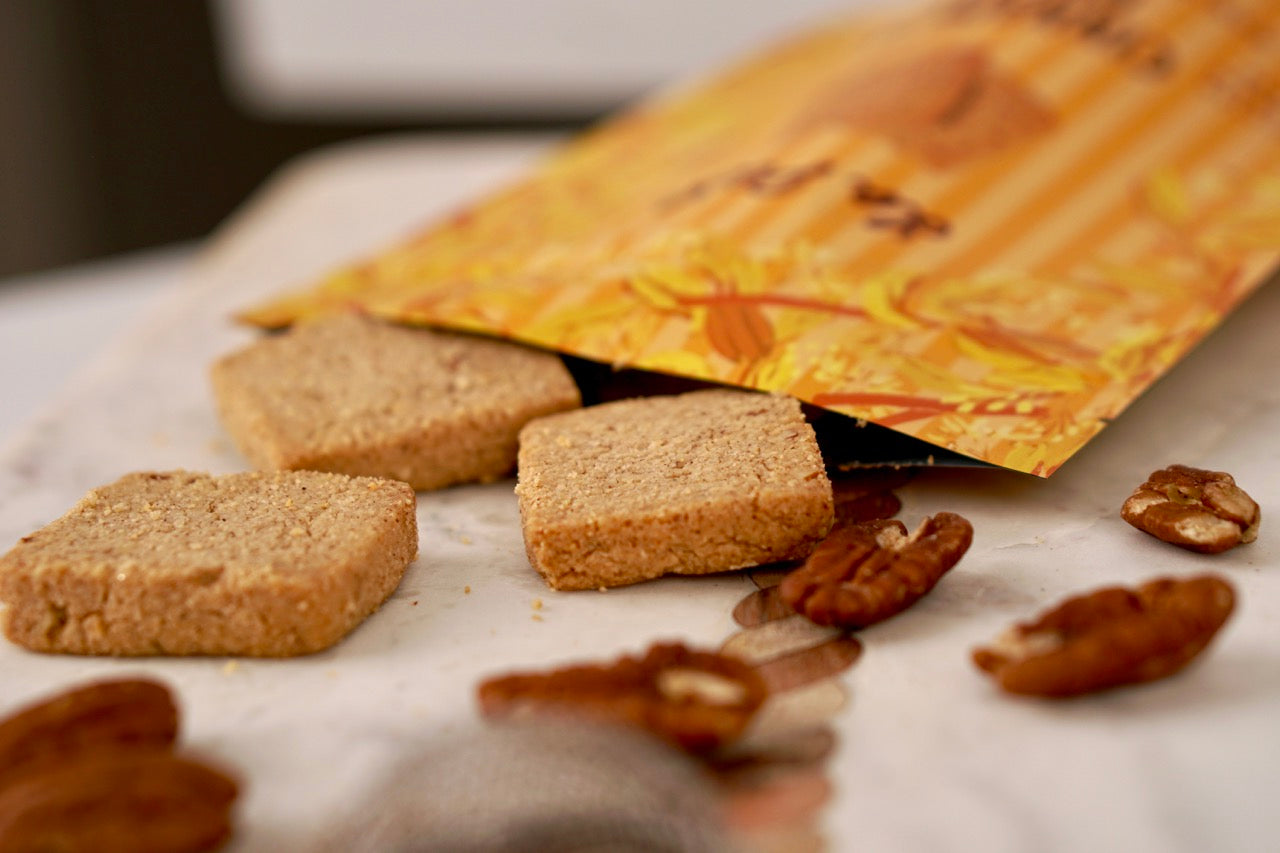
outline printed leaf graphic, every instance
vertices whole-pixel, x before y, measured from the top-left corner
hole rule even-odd
[[[735,362],[752,362],[768,354],[774,346],[774,334],[771,326],[759,306],[726,300],[706,305],[704,330],[713,348],[722,355]]]

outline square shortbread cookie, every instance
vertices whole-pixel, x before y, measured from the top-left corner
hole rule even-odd
[[[351,313],[302,324],[280,335],[264,338],[216,362],[211,373],[221,421],[244,454],[257,469],[316,470],[399,479],[422,491],[470,481],[490,481],[508,475],[515,466],[518,430],[533,417],[578,407],[581,397],[569,373],[557,356],[510,343],[388,324]]]
[[[517,488],[525,542],[530,562],[555,589],[583,589],[623,585],[671,574],[701,574],[805,557],[833,523],[833,496],[814,435],[795,399],[751,392],[716,389],[671,396],[627,400],[537,419],[521,430]]]
[[[412,490],[402,482],[315,472],[240,473],[220,477],[178,471],[162,473],[134,473],[90,492],[65,515],[25,538],[0,559],[0,593],[6,637],[35,651],[112,655],[215,655],[290,656],[325,650],[354,629],[394,591],[417,552],[416,502]]]

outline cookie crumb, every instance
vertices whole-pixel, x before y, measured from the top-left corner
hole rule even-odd
[[[235,673],[239,667],[239,661],[235,659],[229,659],[223,666],[221,671],[225,675],[229,676]]]

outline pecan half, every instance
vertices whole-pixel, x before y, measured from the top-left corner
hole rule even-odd
[[[1260,507],[1238,486],[1229,474],[1177,465],[1153,472],[1124,503],[1120,514],[1128,523],[1159,539],[1187,549],[1203,553],[1217,553],[1256,539],[1260,522]]]
[[[766,697],[765,683],[753,666],[730,656],[693,650],[677,644],[656,644],[641,658],[626,656],[609,665],[576,665],[547,673],[517,674],[486,680],[477,691],[482,713],[490,717],[504,717],[523,710],[582,714],[594,718],[643,728],[663,739],[692,752],[707,752],[738,738]]]
[[[794,571],[779,585],[779,595],[788,606],[818,624],[855,628],[874,624],[903,611],[929,592],[942,576],[960,560],[972,541],[972,528],[968,521],[956,514],[944,512],[926,519],[911,536],[901,522],[878,520],[837,528],[818,546],[801,567]]]
[[[1068,600],[1029,623],[1017,624],[990,647],[975,650],[972,658],[978,667],[994,676],[1000,687],[1011,693],[1052,697],[1069,697],[1123,685],[1165,678],[1183,668],[1207,645],[1231,613],[1235,602],[1232,587],[1220,578],[1208,575],[1185,580],[1155,579],[1133,590],[1120,587],[1106,588]]]
[[[735,622],[743,627],[749,628],[794,615],[793,609],[781,599],[777,585],[758,589],[741,600],[732,611],[732,616]]]
[[[142,679],[127,679],[91,683],[28,706],[0,722],[0,786],[29,772],[64,761],[76,754],[89,749],[168,749],[174,744],[178,730],[178,711],[170,691],[158,682]]]
[[[855,637],[843,634],[817,645],[787,653],[756,665],[771,694],[787,692],[837,675],[853,666],[862,653],[862,643]]]
[[[72,760],[28,774],[0,790],[0,853],[53,850],[70,853],[183,853],[216,849],[230,834],[229,812],[238,786],[223,774],[200,763],[162,751],[148,750],[131,753],[103,751],[84,753]]]
[[[849,496],[836,490],[834,501],[834,513],[837,524],[850,524],[871,520],[893,518],[902,508],[901,500],[892,492],[887,491],[861,495]]]
[[[748,738],[709,760],[706,765],[721,776],[759,767],[783,766],[788,767],[813,767],[828,759],[834,753],[837,743],[836,735],[829,727],[818,726],[789,729],[761,737]]]
[[[909,482],[915,474],[913,469],[874,468],[840,472],[833,472],[831,476],[836,524],[841,525],[893,517],[901,510],[901,501],[891,490]]]

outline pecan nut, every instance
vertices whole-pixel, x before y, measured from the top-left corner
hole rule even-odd
[[[892,492],[876,492],[860,495],[849,495],[836,490],[834,500],[834,511],[836,524],[850,524],[866,521],[891,518],[897,514],[902,508],[901,500]]]
[[[817,624],[857,628],[880,622],[908,608],[926,594],[959,561],[971,544],[973,531],[967,519],[947,511],[926,519],[911,536],[900,521],[878,520],[837,528],[818,546],[801,567],[790,573],[779,586],[779,594],[785,603]]]
[[[1260,507],[1238,486],[1229,474],[1177,465],[1154,472],[1123,504],[1121,515],[1128,523],[1159,539],[1190,550],[1205,553],[1217,553],[1256,539],[1260,522]]]
[[[894,517],[901,509],[901,501],[892,490],[907,483],[915,475],[912,469],[872,468],[831,474],[836,525],[841,525]]]
[[[76,754],[89,749],[169,749],[178,734],[178,711],[170,691],[158,682],[142,679],[126,679],[91,683],[28,706],[0,722],[0,786],[29,772],[64,761]]]
[[[1206,575],[1185,580],[1155,579],[1133,590],[1114,586],[1069,599],[1031,622],[1016,625],[989,648],[975,649],[972,658],[978,667],[994,676],[1000,687],[1011,693],[1052,697],[1068,697],[1168,677],[1183,668],[1205,648],[1232,612],[1235,597],[1231,585],[1216,576]]]
[[[654,645],[642,658],[626,656],[612,664],[571,666],[548,673],[514,674],[487,680],[477,690],[482,714],[491,717],[505,717],[521,711],[571,713],[642,728],[673,744],[692,752],[709,752],[739,737],[766,697],[766,684],[753,666],[730,656],[690,649],[679,643]]]
[[[0,790],[0,853],[46,850],[68,853],[190,853],[214,849],[230,837],[230,807],[238,791],[233,780],[204,764],[155,749],[128,753],[107,750],[83,753],[72,760],[28,774]]]
[[[841,634],[817,645],[789,652],[756,665],[771,695],[783,693],[838,675],[853,666],[861,655],[863,646],[857,638],[846,634]]]
[[[781,599],[777,585],[758,589],[741,600],[732,611],[732,616],[735,622],[746,629],[795,615],[791,607]]]

